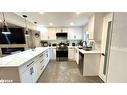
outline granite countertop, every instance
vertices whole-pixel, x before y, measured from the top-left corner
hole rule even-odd
[[[0,58],[0,67],[18,67],[24,64],[32,59],[37,56],[41,53],[48,49],[50,47],[38,47],[34,49],[36,50],[32,51],[32,49],[27,50],[22,52],[10,55],[9,55],[5,57]]]

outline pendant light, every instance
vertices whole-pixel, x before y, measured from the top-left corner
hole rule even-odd
[[[25,15],[21,15],[24,17],[25,21],[25,36],[30,36],[28,32],[27,22],[26,18],[28,17]]]
[[[35,35],[36,39],[37,38],[41,35],[40,34],[36,32]],[[34,22],[34,23],[36,26],[37,28],[37,22]]]
[[[3,19],[3,23],[2,34],[7,35],[11,34],[11,33],[8,27],[5,19],[5,15],[3,11],[2,13]]]

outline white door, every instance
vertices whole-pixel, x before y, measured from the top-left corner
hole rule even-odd
[[[109,50],[111,37],[111,30],[110,32],[111,29],[112,17],[111,13],[109,16],[108,14],[105,18],[104,16],[103,25],[102,39],[101,50],[101,54],[102,52],[100,63],[99,75],[102,79],[105,83],[106,82],[106,78],[108,65],[108,60],[109,54],[108,56],[109,52],[108,54]]]

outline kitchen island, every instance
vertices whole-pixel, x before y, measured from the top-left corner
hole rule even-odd
[[[32,50],[33,49],[31,49],[18,53],[4,57],[0,58],[0,80],[12,80],[10,81],[16,83],[19,82],[28,82],[33,83],[31,82],[36,82],[41,74],[48,63],[50,58],[49,57],[49,48],[47,47],[39,47]]]
[[[79,63],[79,68],[83,76],[98,76],[99,72],[100,61],[101,53],[99,50],[95,49],[96,50],[86,51],[82,49],[80,49],[77,47],[74,48],[79,52],[79,60],[78,58],[79,62],[78,65]]]

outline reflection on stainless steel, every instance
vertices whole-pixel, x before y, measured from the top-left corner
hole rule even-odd
[[[79,69],[81,74],[83,75],[83,69],[84,59],[84,55],[83,54],[79,52]]]

